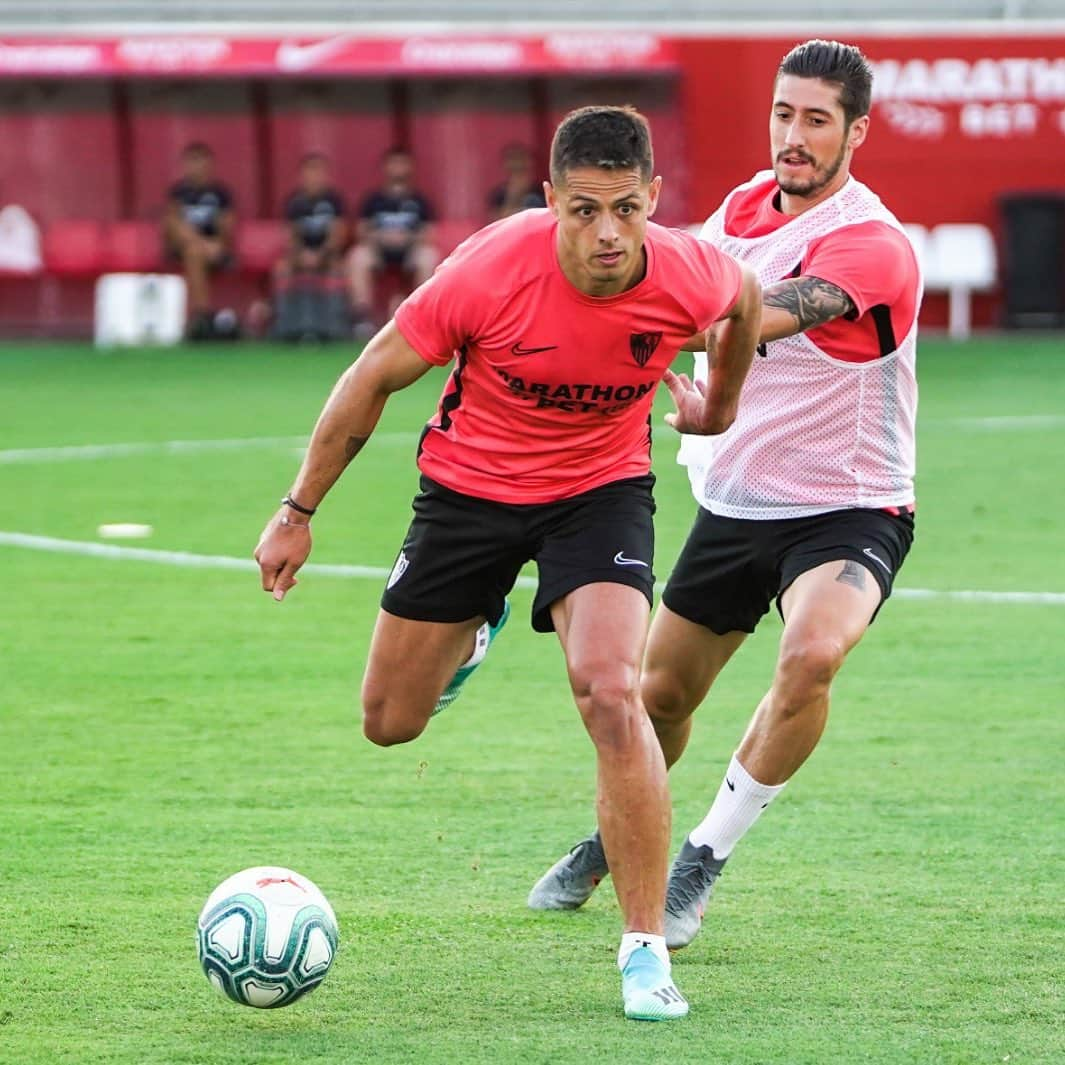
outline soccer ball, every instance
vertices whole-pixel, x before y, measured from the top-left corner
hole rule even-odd
[[[337,950],[338,936],[336,917],[327,899],[311,881],[290,869],[279,867],[252,867],[227,878],[209,896],[198,918],[198,957],[207,977],[214,987],[238,1003],[258,1008],[284,1007],[318,986],[330,968]]]

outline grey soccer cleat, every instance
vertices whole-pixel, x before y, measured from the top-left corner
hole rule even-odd
[[[544,910],[576,909],[586,902],[600,882],[609,872],[606,858],[598,830],[590,836],[578,843],[546,872],[534,886],[528,897],[528,905],[531,909]]]
[[[665,910],[665,934],[667,947],[671,950],[680,949],[690,944],[700,930],[704,912],[715,882],[721,873],[726,860],[715,858],[711,846],[694,846],[687,837],[672,866],[668,883]]]

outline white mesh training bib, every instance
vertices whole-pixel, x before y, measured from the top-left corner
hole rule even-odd
[[[791,518],[848,508],[881,508],[907,505],[914,500],[916,388],[915,361],[917,326],[915,322],[894,353],[862,363],[838,361],[801,334],[768,343],[766,357],[756,356],[743,389],[737,420],[727,432],[716,437],[684,436],[677,460],[688,467],[693,493],[700,505],[719,515],[744,519]],[[846,226],[877,220],[902,231],[896,218],[866,186],[851,177],[838,193],[769,234],[753,238],[732,237],[724,231],[726,209],[733,196],[756,185],[774,181],[773,171],[764,171],[733,191],[705,224],[699,237],[752,266],[764,287],[791,275],[813,241]],[[706,354],[696,353],[696,377],[707,379]]]

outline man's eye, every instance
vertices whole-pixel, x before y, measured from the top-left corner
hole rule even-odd
[[[619,214],[626,217],[634,213],[635,209],[634,205],[628,204],[623,204],[618,208]]]

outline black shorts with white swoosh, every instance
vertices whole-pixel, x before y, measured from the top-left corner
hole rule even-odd
[[[914,520],[912,513],[893,514],[883,510],[854,508],[800,518],[756,520],[722,517],[700,507],[692,528],[662,595],[663,604],[676,614],[721,634],[733,631],[752,632],[775,599],[779,608],[781,594],[803,573],[825,563],[851,560],[869,570],[881,589],[881,604],[890,596],[894,580],[913,542]]]
[[[592,583],[617,583],[638,589],[651,603],[653,592],[654,517],[653,474],[609,483],[568,499],[543,504],[508,504],[474,497],[454,491],[423,475],[413,504],[414,516],[381,601],[382,609],[396,616],[425,621],[458,622],[481,616],[495,623],[523,564],[536,561],[539,581],[532,609],[532,628],[543,633],[553,631],[550,609],[553,603],[579,588]]]

